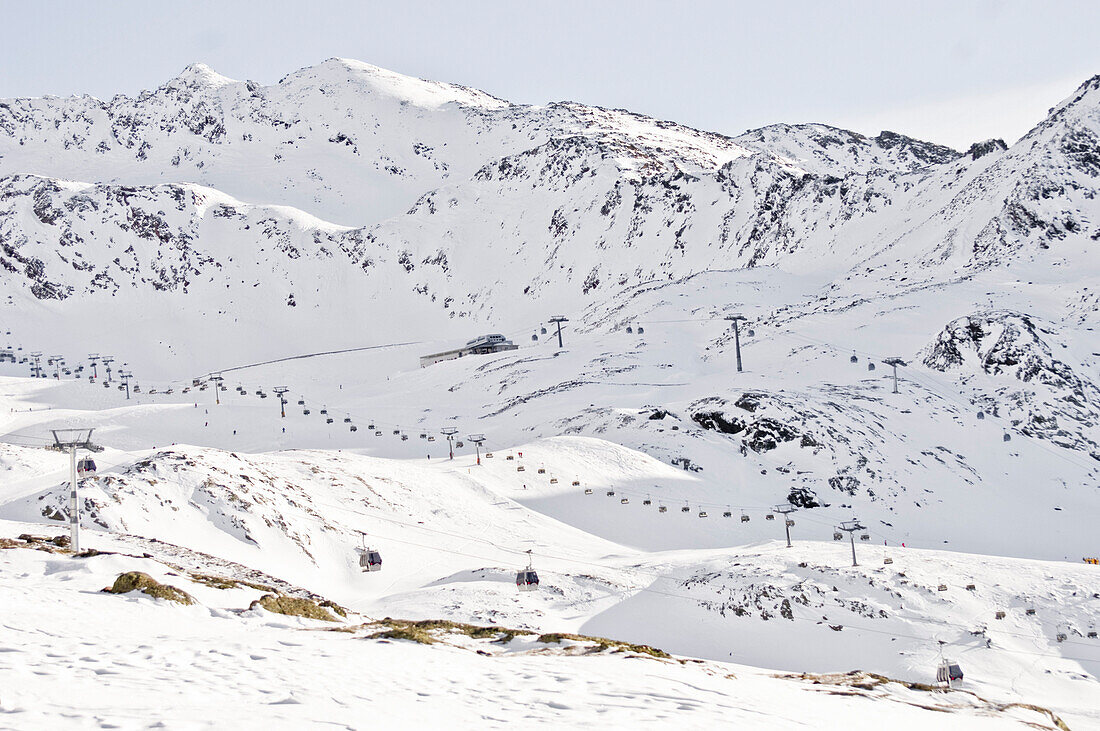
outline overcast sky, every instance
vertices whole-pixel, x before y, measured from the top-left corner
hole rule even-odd
[[[337,56],[353,58],[411,75],[471,85],[519,103],[571,100],[632,110],[731,135],[773,122],[825,122],[873,135],[885,128],[960,148],[990,136],[1014,141],[1087,78],[1100,72],[1100,2],[1067,0],[940,2],[848,1],[664,2],[592,0],[461,2],[457,0],[374,2],[207,1],[149,2],[0,0],[0,97],[87,94],[102,98],[156,87],[193,61],[202,61],[228,77],[272,83],[291,71]]]

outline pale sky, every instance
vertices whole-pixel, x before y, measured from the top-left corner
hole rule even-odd
[[[730,1],[560,0],[337,2],[333,0],[244,2],[199,0],[185,2],[0,0],[0,97],[87,94],[103,98],[157,87],[191,62],[202,61],[228,77],[273,83],[289,72],[336,56],[353,58],[410,75],[473,86],[518,103],[570,100],[623,108],[731,135],[772,122],[823,122],[873,135],[885,128],[962,149],[977,140],[1000,136],[1011,144],[1087,78],[1100,73],[1100,2],[1068,0],[879,1]]]

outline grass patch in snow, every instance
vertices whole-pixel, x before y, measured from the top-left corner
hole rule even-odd
[[[537,641],[546,644],[559,644],[564,640],[579,642],[593,643],[597,646],[592,651],[601,652],[610,649],[614,652],[631,652],[664,659],[669,659],[670,655],[662,650],[646,645],[642,645],[613,640],[606,638],[565,633],[548,633],[539,636]]]
[[[271,593],[277,593],[276,589],[270,586],[222,576],[208,574],[194,573],[189,573],[190,578],[197,583],[201,583],[210,587],[224,590],[245,587],[251,588],[260,591]]]
[[[479,626],[445,620],[422,620],[418,621],[398,620],[389,617],[365,626],[369,629],[378,629],[375,633],[368,635],[368,639],[384,639],[407,640],[425,644],[433,644],[439,641],[444,634],[460,634],[476,639],[486,639],[505,645],[518,635],[530,635],[535,633],[528,631],[508,628]]]
[[[186,605],[194,604],[194,599],[186,592],[170,585],[160,583],[144,572],[133,571],[124,573],[119,575],[112,586],[104,589],[105,592],[116,594],[125,594],[137,590],[151,597],[164,599]]]
[[[253,601],[249,608],[254,609],[259,607],[271,612],[292,616],[297,616],[326,621],[337,621],[325,606],[313,600],[278,594],[267,594],[257,600]]]

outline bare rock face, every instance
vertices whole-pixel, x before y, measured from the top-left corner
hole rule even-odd
[[[957,373],[964,382],[974,382],[974,376],[979,373],[994,377],[995,386],[982,388],[974,400],[996,416],[1004,415],[1024,434],[1048,439],[1057,444],[1087,451],[1100,461],[1100,448],[1097,443],[1100,420],[1100,389],[1071,364],[1054,356],[1061,337],[1054,329],[1040,325],[1027,315],[1010,311],[998,310],[974,313],[953,320],[921,354],[924,366],[947,373]]]

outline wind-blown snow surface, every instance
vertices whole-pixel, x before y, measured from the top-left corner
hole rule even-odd
[[[459,728],[514,728],[534,725],[591,724],[622,727],[676,723],[680,727],[708,728],[730,725],[777,728],[820,727],[823,720],[849,729],[932,726],[949,729],[1056,728],[1049,715],[1025,707],[1003,708],[962,693],[941,698],[894,684],[865,689],[776,678],[747,667],[659,660],[645,656],[583,655],[583,643],[543,643],[520,636],[504,647],[489,642],[455,641],[430,646],[360,639],[361,635],[324,631],[326,623],[287,617],[258,610],[241,611],[250,598],[248,590],[219,590],[186,579],[153,560],[115,556],[76,559],[23,550],[0,551],[0,586],[7,597],[0,663],[5,675],[0,714],[12,727],[207,728],[337,727],[350,729],[380,724],[388,728],[450,727]],[[135,593],[119,597],[97,593],[119,571],[137,569],[186,588],[201,603],[183,607]],[[58,686],[65,686],[66,707],[56,704]]]
[[[1095,554],[1100,481],[1098,185],[1100,171],[1100,77],[1088,80],[1013,147],[987,140],[962,153],[886,131],[873,139],[823,125],[775,125],[731,138],[629,113],[566,102],[524,107],[463,87],[405,77],[358,62],[334,59],[267,86],[226,79],[200,64],[139,97],[2,100],[0,104],[0,343],[17,361],[0,364],[0,432],[12,446],[1,453],[0,519],[43,524],[66,517],[64,458],[38,451],[51,427],[94,426],[106,475],[85,489],[85,525],[106,542],[123,533],[157,538],[267,572],[367,612],[604,634],[704,657],[796,671],[872,670],[928,682],[941,640],[964,661],[970,687],[999,700],[1031,700],[1096,725],[1096,567],[1070,563]],[[520,350],[417,368],[417,358],[485,332],[504,332]],[[834,524],[857,515],[867,525],[864,567],[846,570],[847,547],[831,542]],[[364,529],[385,551],[386,570],[360,576],[353,551]],[[517,597],[509,579],[532,549],[547,590]],[[783,522],[764,519],[774,504],[796,505],[793,549],[778,547]],[[386,347],[233,369],[297,354],[377,345]],[[113,372],[91,380],[88,353],[113,354]],[[458,428],[458,460],[445,462],[444,426]],[[470,434],[484,434],[492,457],[475,466]],[[191,385],[209,372],[224,373],[227,393]],[[742,373],[726,317],[741,313]],[[569,316],[560,350],[548,315]],[[902,357],[897,395],[883,358]],[[286,418],[280,418],[274,385],[290,387]],[[50,378],[27,379],[35,351]],[[129,400],[117,377],[120,367],[134,372]]]

